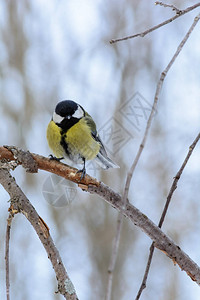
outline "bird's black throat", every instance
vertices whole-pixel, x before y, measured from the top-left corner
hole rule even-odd
[[[77,123],[80,119],[72,117],[70,119],[64,118],[61,123],[56,123],[56,125],[60,127],[62,130],[62,132],[66,133],[69,129]]]

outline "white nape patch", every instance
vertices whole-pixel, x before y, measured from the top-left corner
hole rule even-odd
[[[84,112],[80,106],[78,104],[78,107],[74,114],[73,113],[72,117],[80,119],[81,118],[84,116]]]
[[[54,112],[53,115],[53,121],[58,124],[60,124],[64,118],[64,117],[59,116],[61,115],[56,114],[56,112]]]

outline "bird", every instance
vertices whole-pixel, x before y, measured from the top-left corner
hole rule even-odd
[[[52,151],[55,156],[50,155],[50,159],[55,159],[59,161],[63,159],[69,160],[76,164],[83,164],[83,169],[76,171],[81,173],[81,180],[85,177],[86,173],[86,169],[85,165],[87,160],[95,160],[100,167],[104,169],[115,168],[119,168],[119,166],[112,161],[107,155],[105,148],[97,131],[95,122],[90,115],[86,112],[82,106],[75,102],[71,100],[63,100],[58,103],[55,108],[52,118],[47,127],[47,139],[49,147]]]

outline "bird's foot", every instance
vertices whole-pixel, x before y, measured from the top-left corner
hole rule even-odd
[[[50,159],[49,157],[50,160],[55,160],[60,162],[60,161],[64,159],[64,157],[58,158],[54,156],[51,154],[49,155]]]
[[[84,168],[82,169],[77,171],[77,173],[82,173],[81,176],[80,180],[84,179],[86,174],[86,169]]]

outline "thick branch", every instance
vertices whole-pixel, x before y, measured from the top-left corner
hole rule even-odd
[[[33,162],[31,159],[27,159],[26,153],[30,154],[28,151],[24,151],[16,147],[10,146],[11,147],[5,146],[4,147],[0,147],[0,162],[2,159],[6,159],[5,168],[8,161],[10,161],[10,165],[15,167],[17,163],[17,165],[21,165],[25,168],[27,172],[35,172],[33,171],[38,172],[36,168],[47,171],[63,177],[78,184],[79,184],[84,187],[84,185],[86,186],[90,184],[94,185],[98,185],[99,183],[97,180],[87,175],[86,174],[85,178],[80,181],[81,175],[80,173],[77,173],[77,169],[74,168],[62,163],[55,160],[51,160],[48,158],[46,158],[37,154],[31,153],[31,156],[33,158],[37,165],[37,167],[33,166]],[[4,161],[1,162],[0,167],[4,167]],[[29,168],[28,166],[29,163]]]
[[[5,189],[9,194],[11,198],[11,213],[22,212],[29,221],[34,228],[44,247],[55,271],[58,282],[58,292],[62,294],[66,299],[71,300],[77,300],[78,298],[75,291],[74,287],[65,269],[58,251],[55,246],[51,237],[47,226],[37,213],[35,209],[22,191],[16,183],[15,179],[11,176],[8,170],[4,169],[0,169],[0,182]]]
[[[142,213],[135,207],[128,202],[125,210],[123,207],[123,201],[121,196],[103,183],[102,183],[97,187],[93,186],[89,186],[88,190],[90,193],[94,193],[99,195],[115,208],[119,211],[123,213],[130,221],[141,229],[155,242],[154,246],[166,254],[170,258],[173,260],[173,263],[177,263],[181,269],[185,271],[191,278],[193,280],[200,286],[200,269],[198,265],[191,260],[189,256],[182,251],[179,246],[178,246],[166,235],[162,232],[160,228],[155,225],[147,216]]]
[[[127,201],[127,205],[125,209],[121,195],[117,193],[103,183],[97,181],[93,178],[87,175],[86,178],[81,181],[81,187],[93,194],[97,194],[119,211],[123,213],[131,222],[143,230],[155,243],[155,247],[162,251],[177,264],[200,286],[200,269],[197,264],[192,261],[188,255],[187,255],[168,237],[145,215]],[[36,162],[37,160],[38,168],[52,172],[65,178],[74,181],[76,169],[70,167],[62,163],[56,161],[52,161],[44,157],[34,154],[32,155]],[[20,191],[18,191],[20,197],[22,197],[20,210],[29,213],[28,219],[33,223],[32,215],[37,216],[38,224],[32,223],[37,227],[41,222],[32,205],[23,198]],[[0,147],[0,159],[6,158],[9,159],[14,159],[17,163],[17,150],[14,158],[13,154],[7,149],[3,147]],[[10,191],[8,184],[2,185]],[[46,243],[47,239],[43,235],[43,242]],[[41,227],[39,227],[39,232],[42,233]],[[4,176],[0,179],[3,183]],[[4,160],[5,167],[7,165]],[[13,184],[13,180],[11,176],[11,180]],[[8,172],[3,170],[1,171]]]

